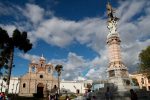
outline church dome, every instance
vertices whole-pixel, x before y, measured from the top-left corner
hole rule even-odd
[[[41,58],[40,56],[40,60],[45,60],[44,56],[43,58],[43,53]]]
[[[32,59],[31,63],[36,63],[36,60]]]

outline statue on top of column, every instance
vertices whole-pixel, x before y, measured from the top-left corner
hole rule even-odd
[[[120,19],[115,16],[115,18],[113,14],[115,12],[113,8],[112,7],[108,1],[107,8],[107,12],[108,20],[108,24],[107,28],[109,29],[109,34],[112,34],[117,32],[117,21]]]

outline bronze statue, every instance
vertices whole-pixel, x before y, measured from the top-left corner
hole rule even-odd
[[[118,21],[120,19],[115,16],[114,18],[113,14],[115,11],[112,7],[109,2],[108,2],[106,6],[107,8],[107,15],[109,19],[109,22],[111,20]]]
[[[108,2],[106,6],[107,7],[107,11],[108,21],[107,20],[108,24],[107,27],[109,30],[109,34],[112,34],[117,33],[117,21],[120,19],[118,18],[112,14],[116,12],[115,11],[112,7],[109,2]]]

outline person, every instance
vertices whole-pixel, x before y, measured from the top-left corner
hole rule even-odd
[[[130,94],[131,100],[138,100],[138,98],[136,92],[132,89],[130,89]]]
[[[49,95],[49,100],[54,100],[54,96],[53,95]]]
[[[1,93],[2,99],[3,100],[5,100],[5,93],[3,92]]]
[[[55,95],[55,100],[58,100],[59,96],[59,94],[57,92]]]
[[[96,96],[92,96],[92,100],[96,100]]]
[[[67,95],[65,100],[70,100],[69,95],[68,97]]]
[[[87,100],[91,100],[92,94],[90,88],[87,93]]]
[[[3,100],[3,97],[1,92],[0,95],[0,100]]]
[[[105,93],[105,96],[106,100],[112,100],[112,94],[109,87],[107,87],[107,89]]]

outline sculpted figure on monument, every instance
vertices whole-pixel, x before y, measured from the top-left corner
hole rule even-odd
[[[117,21],[120,19],[118,18],[115,16],[116,17],[113,16],[114,10],[113,11],[112,7],[108,1],[107,8],[107,12],[108,20],[108,24],[107,28],[109,29],[109,34],[116,33],[117,29]]]

